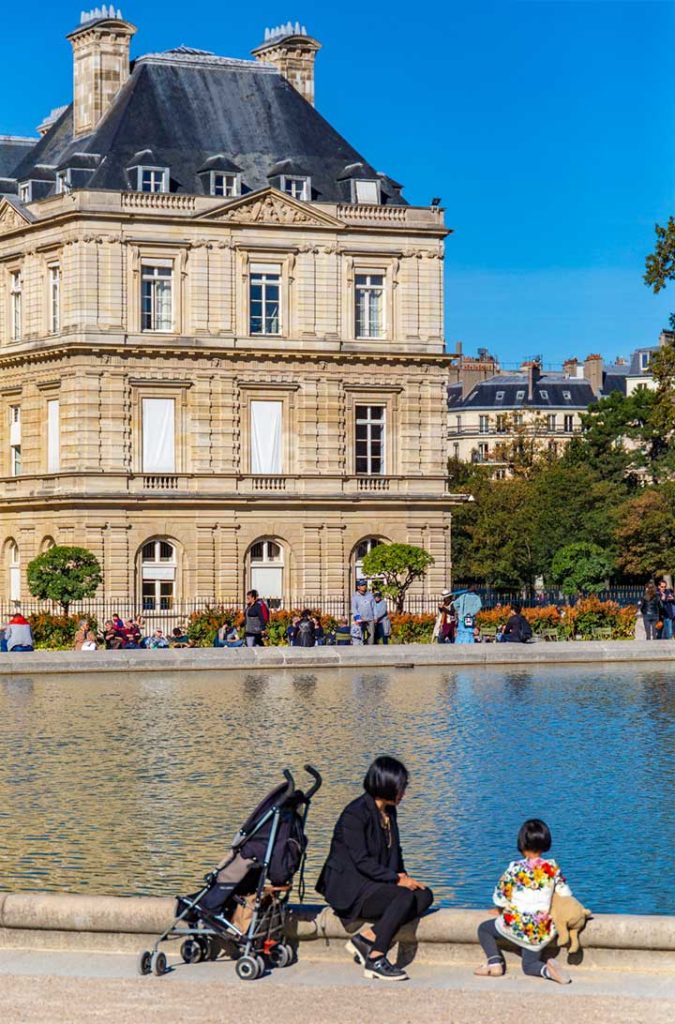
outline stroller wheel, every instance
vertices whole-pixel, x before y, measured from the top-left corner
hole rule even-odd
[[[269,955],[269,959],[272,966],[276,968],[283,968],[287,966],[292,962],[293,956],[293,952],[292,947],[280,943],[271,948]]]
[[[257,957],[249,956],[242,956],[237,960],[235,970],[238,977],[242,980],[254,980],[262,973]]]
[[[152,954],[151,963],[151,970],[155,975],[160,976],[166,972],[167,968],[167,960],[166,955],[162,952],[156,952]]]
[[[206,943],[206,949],[204,959],[211,961],[217,960],[221,952],[222,948],[221,944],[218,939],[213,938],[209,938]]]
[[[150,974],[152,969],[151,963],[152,959],[152,954],[147,950],[142,952],[138,958],[137,965],[138,973],[143,976]]]
[[[186,964],[191,964],[199,962],[203,957],[203,951],[201,945],[198,941],[191,939],[187,939],[182,944],[180,948],[180,953],[183,960]]]
[[[258,976],[262,976],[265,972],[267,967],[265,959],[262,955],[258,954],[256,957],[259,969]]]

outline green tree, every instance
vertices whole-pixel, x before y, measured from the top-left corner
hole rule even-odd
[[[559,585],[564,594],[569,596],[584,593],[596,593],[604,588],[614,567],[613,559],[598,545],[585,542],[579,542],[567,545],[558,551],[552,561],[550,574],[553,582]]]
[[[27,571],[28,586],[33,596],[41,600],[51,600],[60,604],[67,616],[71,602],[93,597],[102,580],[101,567],[95,555],[86,549],[74,546],[55,546],[37,557],[28,564]]]
[[[394,601],[398,614],[403,612],[406,593],[414,581],[424,577],[428,568],[434,563],[433,557],[424,549],[413,545],[393,543],[376,545],[363,559],[363,572],[368,577],[377,577],[383,580],[381,587],[383,593]]]
[[[630,576],[648,577],[672,572],[675,566],[675,486],[671,483],[658,488],[650,488],[630,500],[624,505],[616,532],[619,553],[618,562],[623,572]]]
[[[656,293],[660,292],[666,285],[669,280],[675,279],[675,220],[671,215],[666,226],[655,224],[656,242],[654,252],[647,256],[644,278],[645,283]]]

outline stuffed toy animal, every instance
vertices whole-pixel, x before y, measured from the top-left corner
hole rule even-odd
[[[576,899],[572,896],[562,896],[554,892],[551,905],[550,914],[558,934],[558,945],[563,946],[569,944],[569,954],[575,953],[580,949],[579,938],[579,933],[585,926],[587,919],[592,916],[591,911],[586,908]]]

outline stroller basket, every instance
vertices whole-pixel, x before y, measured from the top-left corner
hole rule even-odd
[[[285,922],[288,903],[295,875],[300,872],[300,896],[302,900],[302,872],[307,843],[305,828],[311,800],[322,785],[321,774],[312,765],[304,765],[313,782],[307,791],[296,790],[293,776],[287,768],[283,773],[285,781],[274,788],[258,805],[236,834],[228,853],[204,879],[204,885],[193,894],[177,897],[174,921],[156,941],[152,950],[146,950],[139,956],[138,969],[141,974],[163,974],[167,969],[166,954],[158,948],[162,943],[175,939],[182,940],[180,951],[185,964],[216,958],[223,952],[236,960],[236,974],[243,980],[253,980],[263,974],[267,966],[284,967],[294,961],[295,951],[285,940]]]

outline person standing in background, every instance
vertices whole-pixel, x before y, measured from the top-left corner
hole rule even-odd
[[[391,632],[391,621],[389,617],[387,602],[380,591],[374,590],[373,595],[375,603],[376,620],[375,623],[375,643],[381,641],[383,645],[388,645]]]
[[[360,578],[356,583],[356,590],[352,597],[351,607],[352,617],[359,616],[364,642],[370,645],[375,644],[375,625],[377,617],[376,604],[373,594],[368,589],[368,581]]]

